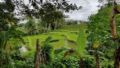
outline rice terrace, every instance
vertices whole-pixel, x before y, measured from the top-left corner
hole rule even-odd
[[[0,0],[0,68],[120,68],[120,0]]]

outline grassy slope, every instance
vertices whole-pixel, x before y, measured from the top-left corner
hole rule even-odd
[[[86,27],[86,25],[82,24],[80,25],[75,25],[63,26],[62,28],[52,31],[48,33],[40,34],[41,35],[28,36],[24,37],[25,41],[27,46],[26,47],[30,49],[32,51],[36,50],[35,49],[36,38],[37,39],[39,39],[41,43],[42,45],[42,43],[47,37],[51,36],[53,40],[60,40],[58,42],[54,42],[50,44],[55,48],[53,49],[55,49],[63,47],[72,48],[76,47],[76,45],[72,44],[70,44],[66,43],[65,37],[67,37],[67,40],[72,40],[70,41],[76,42],[77,40],[78,35],[80,30],[81,30],[81,26]]]

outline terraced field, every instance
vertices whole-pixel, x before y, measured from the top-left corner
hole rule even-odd
[[[26,42],[25,46],[31,51],[28,52],[33,52],[35,49],[36,39],[39,39],[40,43],[41,46],[42,44],[45,40],[46,38],[51,37],[53,41],[54,40],[57,40],[55,41],[50,43],[51,45],[51,47],[52,45],[54,49],[65,48],[76,48],[77,46],[77,42],[76,44],[79,33],[81,33],[81,30],[85,30],[86,29],[86,25],[82,24],[80,25],[68,25],[56,30],[50,32],[37,35],[29,36],[24,37],[25,42]],[[83,27],[85,28],[80,28]]]

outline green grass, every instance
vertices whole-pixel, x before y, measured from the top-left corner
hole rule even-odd
[[[83,24],[79,25],[70,25],[64,26],[61,28],[50,32],[37,35],[29,36],[24,37],[25,43],[26,41],[26,46],[30,51],[34,51],[35,50],[36,40],[37,39],[39,39],[41,46],[43,41],[44,42],[47,37],[51,36],[53,40],[58,40],[60,41],[50,43],[53,47],[55,49],[61,48],[62,47],[73,48],[77,46],[78,45],[68,44],[66,42],[66,37],[68,41],[69,40],[75,42],[77,41],[77,38],[81,28],[81,26],[84,27],[86,27],[86,25],[81,25]]]
[[[76,25],[78,24],[74,25],[65,25],[59,29],[55,30],[58,31],[69,31],[74,32],[79,31],[81,25]]]

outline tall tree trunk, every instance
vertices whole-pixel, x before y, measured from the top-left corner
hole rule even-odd
[[[100,64],[99,55],[97,53],[97,49],[95,52],[95,58],[96,64],[96,68],[100,68]]]
[[[116,48],[115,55],[115,59],[114,68],[120,68],[120,46],[117,50]]]
[[[49,23],[48,26],[48,30],[46,31],[50,31],[51,29],[51,23]]]
[[[112,37],[113,39],[117,38],[116,25],[115,21],[115,17],[114,13],[111,20],[111,24],[109,25],[111,25],[111,29]]]
[[[115,0],[114,0],[113,4],[112,15],[110,23],[111,22],[110,24],[111,28],[112,37],[114,40],[117,36],[116,28],[115,15],[115,9],[114,11],[115,5]]]
[[[41,48],[39,44],[39,39],[37,39],[36,42],[36,50],[35,59],[35,63],[34,68],[39,68],[40,63],[41,65],[41,60],[42,60],[41,56],[42,52],[41,54]]]
[[[55,23],[52,23],[51,25],[51,29],[54,30],[55,28]]]
[[[113,7],[112,11],[111,24],[111,29],[112,37],[114,41],[114,43],[118,43],[117,38],[117,34],[116,27],[115,16],[120,12],[118,12],[116,7],[117,5],[116,0],[113,0]],[[115,59],[114,64],[114,68],[120,68],[120,47],[118,47],[117,49],[116,47],[115,54]]]
[[[79,64],[79,68],[84,68],[84,63],[82,58],[80,58]]]

